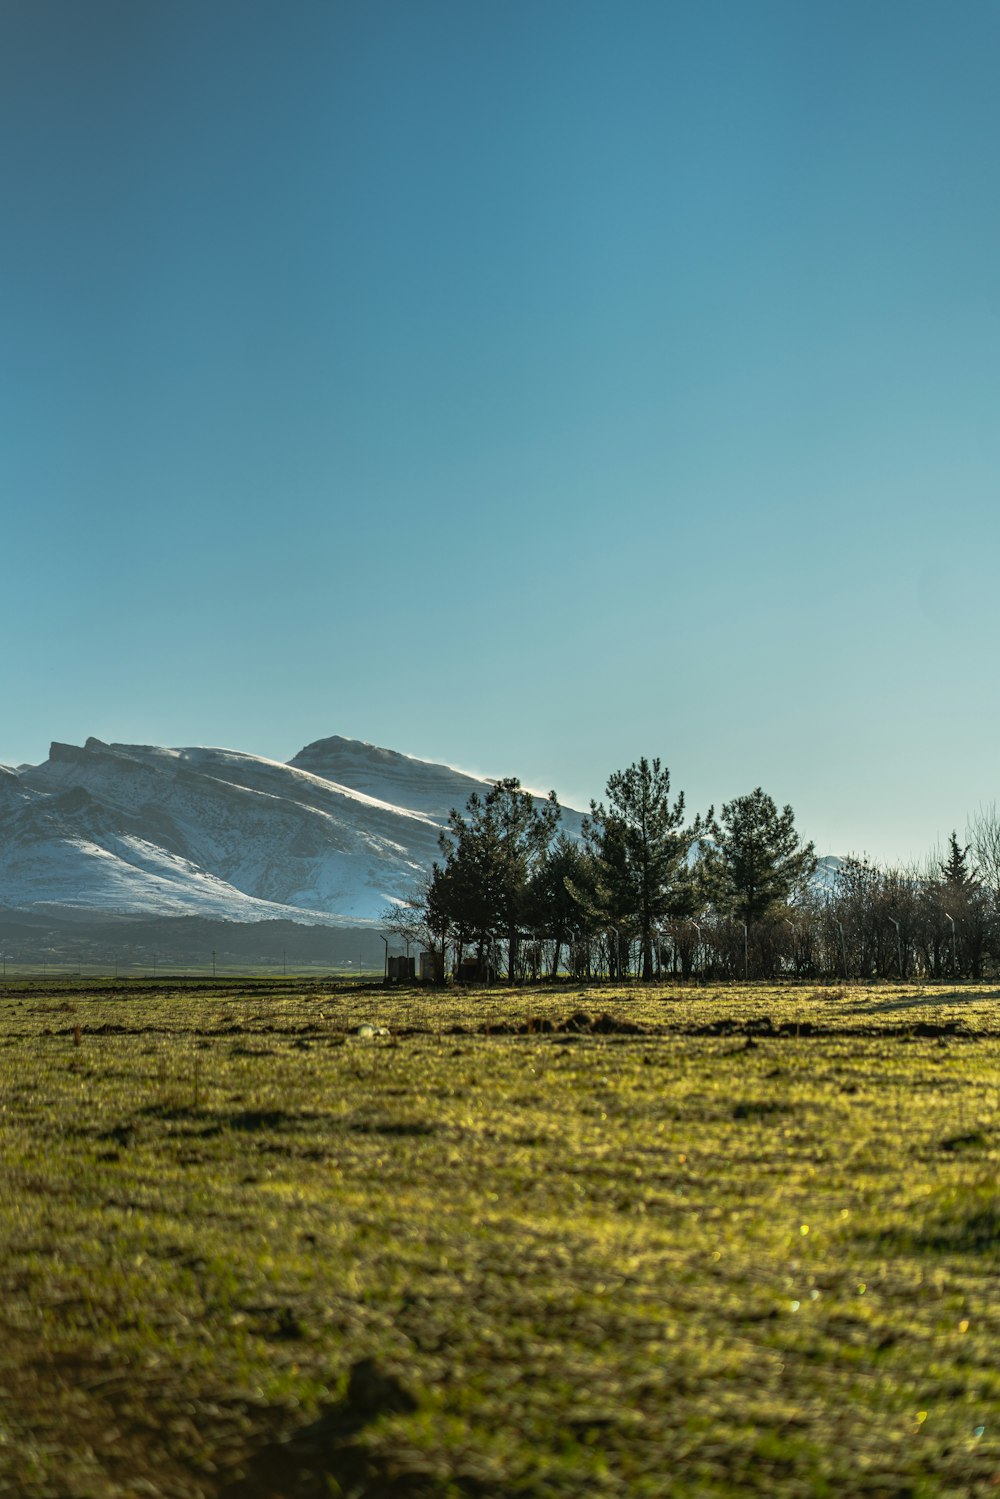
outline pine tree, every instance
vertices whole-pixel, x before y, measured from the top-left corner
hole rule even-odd
[[[947,857],[938,864],[944,884],[954,893],[963,895],[971,893],[977,883],[969,867],[968,860],[969,846],[962,848],[958,843],[954,829],[950,837]]]
[[[812,875],[817,863],[812,842],[803,844],[794,825],[794,811],[788,804],[779,812],[773,799],[760,788],[723,806],[718,820],[711,808],[703,824],[697,824],[699,833],[704,832],[712,842],[703,846],[705,872],[717,908],[750,926],[758,922],[788,900],[797,886]]]
[[[563,947],[591,937],[596,925],[598,899],[595,892],[598,873],[593,855],[578,842],[564,833],[560,833],[537,868],[531,882],[529,897],[530,920],[536,934],[543,934],[553,943],[551,977],[557,978]]]
[[[645,981],[654,977],[653,945],[657,924],[669,916],[679,914],[687,896],[683,869],[691,841],[691,832],[684,829],[684,797],[682,792],[671,805],[669,771],[656,757],[650,762],[644,757],[624,771],[613,773],[606,785],[607,807],[592,801],[590,816],[585,828],[586,836],[602,862],[610,895],[612,918],[634,921],[642,948],[642,976]]]
[[[497,781],[485,795],[471,794],[464,814],[453,809],[440,840],[444,863],[435,870],[437,900],[467,941],[475,941],[481,970],[488,949],[496,939],[507,943],[509,978],[516,976],[520,930],[527,914],[531,879],[545,855],[557,827],[561,811],[553,791],[542,805],[512,777]]]
[[[953,977],[959,977],[966,966],[977,977],[981,972],[983,954],[993,925],[989,899],[969,865],[970,846],[960,846],[954,829],[949,839],[947,856],[936,865],[940,878],[932,882],[932,903],[950,927],[950,946]],[[946,933],[939,947],[946,952],[949,945]]]

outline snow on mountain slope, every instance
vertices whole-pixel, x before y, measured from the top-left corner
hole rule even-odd
[[[400,753],[338,736],[332,736],[312,743],[299,752],[288,764],[332,782],[389,802],[424,812],[440,824],[444,824],[452,807],[464,808],[472,791],[485,793],[490,783],[444,765],[420,761]]]
[[[306,770],[326,781],[395,805],[423,813],[443,827],[452,808],[464,810],[472,791],[484,796],[494,781],[476,777],[446,765],[428,762],[359,741],[333,736],[308,745],[289,762],[290,767]],[[573,808],[563,806],[560,827],[574,837],[579,837],[584,814]]]
[[[347,924],[376,920],[389,902],[409,895],[438,853],[438,832],[452,806],[464,807],[471,790],[487,791],[489,782],[355,741],[333,738],[306,747],[288,765],[231,750],[108,744],[89,738],[83,748],[55,743],[43,765],[0,770],[0,906],[21,909],[56,906],[95,911],[152,915],[204,915],[238,921],[276,919]],[[581,814],[565,811],[564,826],[577,833]]]
[[[140,914],[162,916],[196,916],[240,922],[285,918],[320,922],[336,920],[325,913],[297,910],[255,899],[189,864],[137,839],[118,839],[116,848],[106,848],[82,838],[66,838],[39,848],[16,850],[2,862],[3,905],[11,908],[40,910],[45,907],[82,909],[107,914]]]

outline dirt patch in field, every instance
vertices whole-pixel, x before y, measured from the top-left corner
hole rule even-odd
[[[577,1010],[561,1021],[537,1016],[519,1022],[497,1021],[483,1022],[474,1033],[484,1036],[651,1036],[740,1037],[751,1039],[788,1039],[838,1037],[884,1037],[903,1040],[945,1038],[976,1039],[980,1032],[974,1032],[961,1020],[949,1019],[938,1022],[922,1020],[895,1024],[826,1024],[809,1020],[775,1022],[767,1015],[747,1019],[725,1018],[701,1024],[638,1022],[606,1012],[595,1015]],[[447,1029],[449,1036],[470,1034],[465,1026],[454,1026]],[[409,1034],[420,1034],[415,1028]]]

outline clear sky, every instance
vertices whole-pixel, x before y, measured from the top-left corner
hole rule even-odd
[[[1000,5],[994,0],[725,0],[0,0],[0,525],[0,762],[41,761],[52,739],[225,745],[285,760],[312,739],[340,733],[489,774],[512,774],[582,805],[639,754],[660,755],[695,811],[763,784],[824,851],[915,857],[1000,793],[1000,590]]]

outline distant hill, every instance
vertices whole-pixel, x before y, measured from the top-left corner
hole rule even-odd
[[[438,853],[438,833],[452,807],[464,808],[471,791],[486,792],[491,782],[355,740],[334,736],[306,746],[287,764],[227,749],[107,744],[91,737],[82,748],[54,742],[44,764],[0,769],[0,908],[54,916],[188,917],[239,923],[280,921],[354,928],[377,920],[389,902],[410,895]],[[564,808],[563,826],[578,835],[583,814]]]

